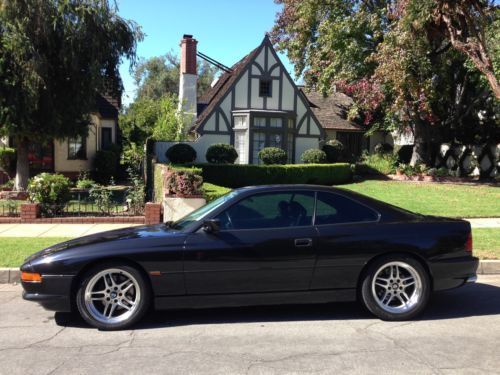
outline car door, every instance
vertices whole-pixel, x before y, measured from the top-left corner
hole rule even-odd
[[[304,191],[283,191],[260,193],[243,198],[216,216],[220,223],[220,232],[208,233],[201,229],[189,235],[185,245],[184,265],[187,294],[259,293],[264,292],[299,291],[308,290],[315,261],[316,231],[312,224],[314,209],[314,192]]]
[[[340,194],[325,192],[318,192],[317,196],[315,216],[315,225],[318,231],[317,254],[317,260],[311,287],[316,290],[327,289],[348,289],[356,287],[360,270],[365,266],[367,260],[384,244],[384,234],[380,232],[378,223],[379,215],[375,210],[361,203]]]

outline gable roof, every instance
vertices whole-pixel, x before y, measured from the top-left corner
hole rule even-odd
[[[118,113],[120,106],[120,99],[116,97],[109,94],[97,94],[96,99],[96,106],[97,111],[102,118],[118,118]]]
[[[300,89],[308,100],[312,111],[316,116],[324,130],[327,129],[345,131],[365,131],[365,128],[347,119],[347,113],[353,104],[352,98],[342,93],[336,92],[327,97],[316,91],[308,91],[301,87]]]
[[[230,72],[224,72],[219,78],[213,87],[209,87],[205,92],[198,100],[199,103],[207,105],[198,116],[195,123],[191,129],[191,131],[196,130],[211,113],[218,103],[226,94],[228,92],[239,77],[260,50],[263,44],[256,48],[232,66]]]

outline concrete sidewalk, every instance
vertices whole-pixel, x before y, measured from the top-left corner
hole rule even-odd
[[[136,224],[126,223],[124,224],[0,224],[0,237],[78,237],[102,232],[117,229],[140,225],[142,224]]]
[[[500,218],[474,218],[469,219],[465,219],[471,223],[472,228],[500,228]]]

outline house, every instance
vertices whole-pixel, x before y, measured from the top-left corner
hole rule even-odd
[[[71,178],[77,178],[81,171],[88,171],[92,169],[92,163],[97,150],[108,149],[119,140],[118,120],[118,113],[120,106],[120,100],[109,95],[97,95],[96,100],[96,111],[91,114],[91,123],[87,137],[77,137],[68,139],[51,141],[44,144],[36,143],[31,144],[29,150],[30,177],[42,172],[54,172],[63,174]],[[1,143],[7,146],[15,147],[14,139],[4,138]]]
[[[342,93],[335,91],[326,97],[314,90],[308,90],[304,87],[299,87],[306,97],[313,112],[316,116],[325,132],[325,141],[336,139],[340,141],[349,155],[360,156],[364,150],[373,153],[375,145],[382,143],[394,144],[393,136],[389,132],[376,131],[368,136],[366,135],[367,127],[356,123],[348,119],[348,112],[354,103],[352,98]]]
[[[197,162],[205,162],[205,153],[209,146],[216,143],[232,144],[237,150],[239,157],[236,163],[245,164],[259,164],[258,152],[265,147],[278,147],[286,150],[290,163],[299,162],[301,154],[306,150],[312,148],[319,148],[320,140],[325,137],[325,133],[303,93],[297,86],[284,67],[267,36],[263,40],[259,46],[230,68],[226,68],[224,72],[198,101],[196,97],[196,51],[197,41],[190,35],[185,35],[181,41],[181,72],[179,98],[184,111],[190,114],[196,114],[190,133],[195,139],[191,144],[197,152]],[[155,151],[159,161],[166,161],[165,152],[173,142],[157,142]]]
[[[266,35],[260,45],[230,68],[226,67],[212,59],[207,58],[222,69],[223,73],[199,99],[196,95],[197,82],[196,57],[208,58],[197,51],[197,41],[190,35],[184,35],[180,43],[181,51],[181,61],[179,93],[179,107],[192,121],[190,132],[192,141],[188,142],[197,152],[196,162],[206,162],[205,155],[208,147],[216,143],[232,144],[239,154],[236,164],[259,164],[258,152],[265,147],[278,147],[287,151],[289,163],[300,163],[302,153],[308,149],[321,147],[326,140],[339,139],[353,156],[360,156],[363,149],[372,151],[377,143],[385,142],[392,143],[391,134],[376,132],[368,137],[365,136],[366,128],[347,120],[347,112],[352,104],[352,99],[342,93],[335,93],[325,98],[320,94],[295,84],[276,53],[269,39]],[[160,162],[168,162],[164,152],[176,142],[155,142],[155,154]]]

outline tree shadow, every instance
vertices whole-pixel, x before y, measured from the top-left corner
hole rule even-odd
[[[207,324],[263,323],[278,322],[333,320],[355,320],[374,319],[374,316],[367,312],[359,303],[354,302],[341,303],[291,305],[242,307],[157,311],[150,311],[133,329],[137,330]],[[459,318],[500,314],[500,287],[480,283],[467,285],[461,288],[434,293],[426,310],[417,320],[422,321],[455,319]],[[90,328],[76,313],[55,313],[55,320],[58,325],[69,327]]]

